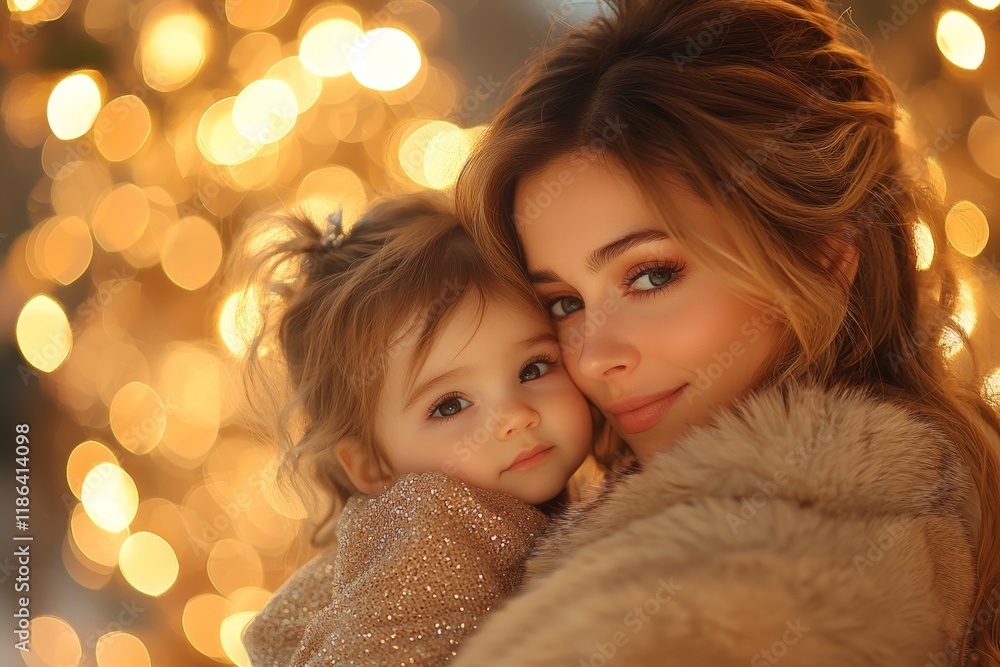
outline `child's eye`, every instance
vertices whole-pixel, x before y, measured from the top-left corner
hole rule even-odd
[[[452,417],[466,408],[471,407],[472,403],[455,395],[451,397],[447,397],[435,405],[432,409],[429,417],[446,418]]]
[[[547,306],[550,314],[557,319],[564,317],[582,308],[583,304],[580,299],[573,297],[560,297],[548,302]]]
[[[519,382],[522,383],[533,381],[549,373],[559,363],[550,357],[544,355],[531,361],[522,368],[519,374]]]

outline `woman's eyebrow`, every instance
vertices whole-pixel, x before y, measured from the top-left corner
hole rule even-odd
[[[654,229],[646,229],[627,234],[603,246],[592,252],[585,262],[589,273],[594,274],[601,270],[605,265],[632,248],[642,244],[671,238],[665,231]]]
[[[597,249],[590,254],[585,262],[588,272],[592,274],[596,273],[609,263],[622,254],[636,246],[652,242],[671,238],[665,231],[654,229],[646,229],[629,233]],[[562,282],[558,275],[550,270],[528,271],[528,279],[533,284]]]

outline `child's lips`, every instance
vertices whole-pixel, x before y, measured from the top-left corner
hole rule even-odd
[[[555,446],[539,444],[529,449],[522,451],[509,466],[502,471],[503,472],[527,469],[535,466],[543,461]]]

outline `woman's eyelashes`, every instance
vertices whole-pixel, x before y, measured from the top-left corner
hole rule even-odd
[[[644,263],[639,265],[630,270],[625,279],[625,286],[634,288],[636,292],[648,293],[657,291],[666,287],[675,281],[684,269],[685,264],[672,261],[663,261]]]
[[[671,260],[660,260],[640,264],[633,267],[624,275],[622,288],[624,292],[642,298],[651,296],[670,286],[677,281],[686,267],[684,263]],[[551,318],[557,320],[567,317],[575,312],[583,309],[584,305],[582,299],[572,296],[558,295],[548,299],[545,303]]]

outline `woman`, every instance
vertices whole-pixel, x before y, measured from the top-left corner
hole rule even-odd
[[[648,664],[919,665],[998,664],[1000,422],[971,379],[959,377],[945,362],[942,335],[962,336],[953,323],[957,281],[947,253],[939,249],[929,270],[916,269],[914,226],[918,216],[928,223],[943,250],[943,202],[924,182],[925,165],[906,160],[897,130],[899,110],[888,83],[849,42],[837,17],[819,0],[619,0],[610,14],[572,31],[530,63],[512,98],[503,106],[459,181],[458,198],[467,226],[488,257],[514,281],[527,279],[550,312],[572,378],[626,444],[601,453],[605,464],[634,453],[639,465],[612,472],[597,500],[579,508],[538,547],[521,593],[496,612],[458,655],[459,666]]]

